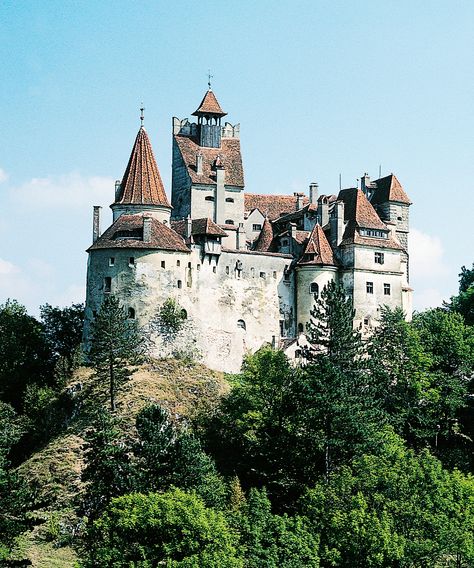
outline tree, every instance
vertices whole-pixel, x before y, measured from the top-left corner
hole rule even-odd
[[[99,311],[91,326],[90,347],[88,355],[91,365],[95,368],[97,376],[108,381],[109,386],[110,404],[111,410],[115,411],[115,400],[117,388],[133,373],[133,366],[138,363],[142,354],[142,342],[134,319],[129,319],[125,311],[120,305],[119,300],[109,294],[105,299],[101,306]]]
[[[27,384],[49,385],[53,383],[54,356],[49,344],[45,337],[41,323],[27,313],[26,308],[14,300],[9,300],[0,306],[0,399],[13,405],[16,410],[21,410],[23,398]]]
[[[111,499],[134,490],[136,486],[136,480],[137,474],[132,457],[131,441],[127,439],[124,433],[124,428],[121,421],[104,409],[100,409],[96,411],[86,437],[85,465],[82,475],[82,479],[86,484],[86,491],[83,501],[82,507],[86,515],[92,519],[96,518],[109,503]]]
[[[84,308],[83,304],[73,304],[69,307],[64,308],[52,307],[49,303],[40,307],[41,319],[43,326],[43,331],[53,351],[58,358],[64,359],[66,366],[66,372],[70,373],[73,367],[82,338],[84,315]]]
[[[205,506],[202,500],[195,493],[186,493],[179,489],[174,489],[162,494],[156,493],[143,494],[134,493],[113,499],[101,517],[90,527],[86,552],[87,558],[82,564],[86,568],[100,566],[113,566],[118,567],[138,566],[149,567],[162,565],[172,568],[240,568],[244,565],[238,551],[238,536],[229,526],[223,514]]]
[[[351,299],[346,297],[342,286],[331,281],[324,288],[311,313],[311,320],[308,326],[308,337],[312,347],[306,350],[305,357],[308,363],[302,370],[302,379],[297,385],[299,390],[295,395],[298,401],[298,410],[295,416],[295,428],[300,434],[301,454],[306,455],[310,462],[317,464],[322,462],[326,478],[341,463],[357,453],[370,450],[375,433],[385,419],[377,397],[377,386],[367,369],[361,336],[353,327],[354,312]]]
[[[452,297],[450,303],[445,305],[448,309],[461,314],[468,325],[474,325],[474,262],[472,268],[468,270],[464,265],[461,269],[461,273],[459,274],[460,280],[459,291],[458,295]]]

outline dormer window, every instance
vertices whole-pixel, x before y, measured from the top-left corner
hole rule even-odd
[[[371,229],[360,229],[360,235],[363,236],[377,238],[387,239],[388,237],[388,231]]]

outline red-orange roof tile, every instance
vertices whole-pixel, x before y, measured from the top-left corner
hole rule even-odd
[[[254,250],[259,251],[269,251],[273,240],[273,231],[272,224],[266,216],[260,234],[256,240],[254,246]]]
[[[298,264],[305,265],[309,264],[324,265],[329,265],[334,266],[335,262],[333,252],[324,232],[320,225],[316,223],[308,239],[308,241],[302,257]]]
[[[227,233],[216,224],[210,218],[203,218],[199,219],[192,219],[192,225],[191,234],[196,236],[201,235],[228,237]],[[179,221],[171,221],[171,226],[173,230],[184,237],[186,229],[186,220],[181,220]]]
[[[210,88],[205,94],[197,110],[193,113],[191,113],[195,116],[204,115],[224,116],[228,114],[223,111],[218,102],[216,97]]]
[[[154,218],[151,218],[151,238],[150,242],[143,242],[143,220],[146,215],[122,215],[110,226],[88,250],[123,248],[157,249],[169,250],[183,252],[190,252],[181,236],[176,233],[173,229]]]
[[[170,207],[156,162],[148,135],[142,126],[138,133],[131,153],[130,158],[121,183],[120,193],[116,203],[125,204],[140,204],[159,205]]]
[[[284,215],[297,211],[297,197],[293,195],[292,196],[284,195],[274,195],[252,194],[246,193],[244,196],[244,210],[249,212],[256,208],[259,209],[262,214],[267,216],[272,221],[273,221]],[[303,206],[307,205],[309,201],[308,197],[303,197]]]
[[[225,170],[225,184],[240,187],[244,187],[244,177],[240,147],[240,141],[234,138],[222,139],[221,144],[221,148],[216,148],[200,147],[193,138],[180,135],[175,135],[175,140],[185,164],[192,183],[209,185],[216,184],[216,173],[213,167],[218,155]],[[202,174],[197,174],[196,163],[196,157],[199,152],[202,156]]]
[[[393,173],[388,176],[378,179],[373,182],[376,187],[371,198],[371,203],[376,204],[380,204],[389,201],[394,201],[408,204],[412,204],[396,176]]]
[[[346,221],[355,221],[357,226],[366,228],[387,230],[386,226],[381,220],[373,207],[362,190],[355,188],[348,188],[340,191],[338,199],[344,201],[344,217]]]

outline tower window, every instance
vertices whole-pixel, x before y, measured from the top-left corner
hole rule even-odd
[[[188,262],[188,268],[191,269],[192,265],[191,266],[191,262]]]
[[[128,318],[131,319],[135,319],[135,309],[131,307],[129,307],[128,310]]]
[[[260,278],[266,279],[264,278],[266,278],[266,274],[263,270],[261,273],[260,271]]]
[[[180,260],[179,261],[178,259],[176,264],[178,268],[180,265]]]
[[[181,289],[182,287],[182,282],[183,281],[179,280],[178,279],[177,284],[178,289]]]
[[[198,263],[196,267],[197,271],[200,271],[201,267],[200,263],[199,265]]]
[[[313,282],[313,283],[310,284],[310,294],[316,295],[315,296],[316,298],[319,297],[319,286],[318,284]]]
[[[376,264],[380,264],[383,265],[384,263],[384,253],[380,252],[375,252],[374,255],[374,259]]]
[[[277,277],[277,272],[275,271],[273,271],[273,278],[276,279]]]
[[[135,264],[135,258],[133,257],[129,257],[129,266],[134,266]]]
[[[384,283],[384,295],[391,295],[391,285],[388,283]]]
[[[246,328],[246,324],[244,320],[240,319],[237,322],[237,327],[244,330],[245,332]]]
[[[374,289],[373,285],[373,282],[366,282],[366,290],[367,294],[373,294]]]
[[[181,310],[180,314],[182,319],[185,320],[187,319],[188,315],[186,310],[185,309],[181,309]]]
[[[215,200],[214,196],[206,196],[205,199],[207,201],[214,202]]]
[[[252,230],[255,231],[261,231],[262,229],[262,225],[260,224],[253,224],[252,226]]]
[[[104,280],[104,292],[106,293],[110,293],[111,291],[111,281],[112,281],[111,277],[105,277]]]
[[[298,326],[298,331],[299,333],[303,333],[304,329],[303,323],[299,323]]]
[[[109,260],[109,266],[114,266],[115,264],[115,257],[110,257]]]
[[[226,266],[226,267],[225,271],[228,276],[230,272],[229,266]]]
[[[227,219],[226,221],[225,219],[225,224],[232,225],[234,225],[234,221],[231,219]]]
[[[232,198],[227,197],[225,201],[229,203],[234,203],[234,199]]]
[[[161,262],[161,268],[165,268],[166,266],[166,264],[164,260],[162,261]]]
[[[250,270],[250,274],[253,279],[255,276],[255,269],[252,267]]]
[[[213,273],[216,273],[217,271],[217,267],[215,266],[213,266]]]

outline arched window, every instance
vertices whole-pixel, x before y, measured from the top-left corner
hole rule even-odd
[[[128,310],[128,318],[131,319],[135,319],[135,309],[131,307],[129,307]]]
[[[214,196],[207,196],[206,195],[205,200],[208,201],[214,202],[215,198],[214,200]]]
[[[244,320],[240,319],[237,322],[237,327],[244,330],[245,332],[246,328],[246,324]]]
[[[313,282],[313,283],[310,284],[310,293],[316,295],[314,296],[319,297],[319,288],[318,284]]]

